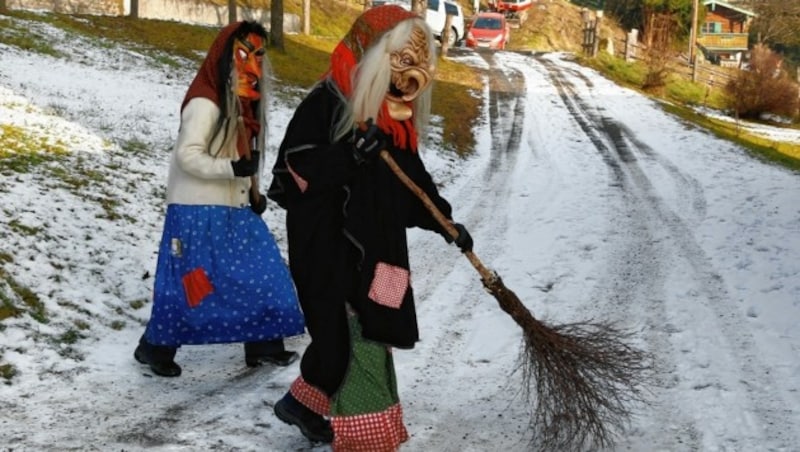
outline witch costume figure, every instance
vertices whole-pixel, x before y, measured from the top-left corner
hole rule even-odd
[[[134,354],[137,361],[148,365],[156,375],[171,377],[181,375],[181,367],[173,361],[181,345],[244,342],[245,364],[251,367],[269,363],[285,366],[297,359],[297,353],[285,350],[283,339],[304,333],[304,321],[293,282],[270,230],[260,216],[266,210],[267,197],[259,192],[257,184],[267,130],[265,107],[269,66],[265,51],[266,33],[262,25],[252,22],[237,22],[227,26],[218,34],[183,100],[179,134],[171,156],[166,197],[167,209],[158,257],[151,316]]]
[[[311,340],[302,356],[299,376],[273,408],[278,419],[298,427],[307,438],[316,442],[332,442],[333,451],[395,451],[409,436],[403,422],[392,355],[393,348],[412,349],[419,336],[410,278],[406,228],[419,227],[448,236],[419,199],[400,182],[378,155],[385,148],[405,172],[424,190],[449,220],[452,207],[439,194],[418,153],[418,133],[425,131],[429,115],[430,92],[435,60],[434,38],[423,18],[398,6],[375,6],[362,14],[333,52],[329,70],[301,103],[289,124],[280,147],[268,196],[286,209],[289,262]],[[460,234],[455,242],[463,250],[470,250],[473,242],[465,227],[454,223]]]

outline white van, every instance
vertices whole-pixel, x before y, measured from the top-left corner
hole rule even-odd
[[[465,23],[463,11],[459,4],[445,0],[427,0],[426,22],[430,26],[436,37],[441,41],[446,21],[446,15],[453,15],[451,23],[451,32],[449,35],[449,46],[452,47],[465,38]],[[412,8],[409,0],[372,0],[372,6],[377,6],[387,4],[395,4],[409,10]]]

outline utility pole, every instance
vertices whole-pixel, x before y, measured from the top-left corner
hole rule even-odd
[[[310,26],[311,4],[311,0],[303,0],[303,35],[310,35]]]
[[[692,11],[692,21],[690,29],[691,30],[690,34],[689,65],[691,68],[691,76],[692,82],[697,82],[696,46],[697,38],[698,6],[698,0],[693,0]]]
[[[693,67],[695,63],[695,56],[697,36],[698,7],[698,0],[693,0],[692,9],[692,15],[690,33],[689,46],[689,65]]]

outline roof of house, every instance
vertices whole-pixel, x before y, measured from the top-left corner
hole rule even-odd
[[[724,1],[716,0],[704,0],[703,3],[704,6],[711,6],[713,10],[716,6],[720,6],[740,13],[751,17],[755,17],[756,13],[752,11],[736,6]]]

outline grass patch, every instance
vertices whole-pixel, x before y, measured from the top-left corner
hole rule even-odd
[[[0,289],[0,321],[1,321],[7,318],[16,317],[20,316],[24,312],[15,305],[9,296],[4,289]]]
[[[157,63],[176,67],[185,65],[185,59],[201,62],[220,28],[175,22],[124,17],[56,14],[57,13],[37,14],[14,10],[10,15],[28,20],[44,22],[76,34],[100,40],[150,56]],[[344,5],[334,0],[313,1],[311,16],[311,35],[284,34],[284,52],[270,47],[268,52],[275,76],[285,88],[308,89],[327,71],[330,53],[349,29],[362,10],[359,5]],[[461,64],[441,60],[433,95],[432,113],[443,118],[444,147],[462,155],[475,145],[472,129],[478,118],[480,104],[472,90],[479,88],[478,76],[475,71]],[[298,2],[284,2],[285,12],[302,16],[302,4]],[[77,187],[86,183],[63,173],[57,176],[69,186]],[[238,1],[240,6],[269,8],[269,1]],[[29,171],[28,160],[18,160],[6,164]],[[138,142],[122,144],[123,149],[140,151]],[[227,5],[227,1],[215,0],[214,4]],[[0,34],[0,43],[5,41]]]
[[[800,172],[800,145],[773,141],[748,133],[734,123],[715,119],[704,116],[688,108],[676,105],[664,104],[663,108],[667,111],[688,121],[703,127],[719,137],[733,142],[745,148],[753,155],[766,161],[778,164],[796,171]]]
[[[45,324],[49,322],[46,310],[44,304],[35,292],[29,288],[20,284],[9,274],[4,269],[0,268],[0,282],[5,282],[11,291],[11,295],[4,291],[0,291],[0,298],[2,302],[0,305],[0,320],[10,317],[18,317],[22,315],[26,312],[37,322]],[[21,307],[15,300],[21,301]]]
[[[39,234],[43,229],[39,227],[33,227],[25,225],[20,222],[16,219],[13,219],[7,223],[10,229],[20,234],[20,235],[33,236]]]
[[[605,52],[601,52],[594,58],[590,58],[583,56],[578,56],[577,61],[584,65],[591,67],[602,73],[607,77],[620,85],[639,90],[643,84],[645,80],[647,72],[647,68],[642,62],[628,62],[623,59],[615,57]]]
[[[120,143],[120,147],[124,154],[138,155],[146,155],[149,148],[147,144],[137,139],[131,139]],[[111,168],[114,169],[120,169],[118,168]]]
[[[28,173],[34,168],[46,163],[62,160],[68,153],[66,145],[58,139],[54,142],[48,137],[25,128],[9,124],[0,124],[0,173],[7,175],[15,173]]]
[[[76,35],[96,40],[97,44],[111,49],[118,45],[151,57],[158,63],[177,68],[185,65],[185,59],[200,61],[218,32],[218,28],[188,24],[170,21],[135,19],[128,16],[107,16],[75,15],[56,13],[33,13],[25,11],[14,10],[7,12],[9,16],[32,21],[43,22]],[[24,48],[1,33],[0,42],[18,47]],[[50,42],[47,37],[33,35],[27,30],[31,40],[35,41]],[[57,51],[53,56],[59,56]]]
[[[59,58],[60,54],[54,47],[50,45],[50,41],[32,33],[31,30],[19,26],[19,23],[5,18],[0,18],[0,42],[10,46],[16,47],[26,52],[30,52],[47,55]],[[31,13],[5,11],[5,15],[20,17],[31,16]],[[35,20],[39,20],[37,15]]]
[[[268,53],[275,77],[283,84],[300,88],[309,88],[320,79],[329,66],[330,53],[336,43],[313,38],[298,36],[285,40],[285,52],[272,48],[268,49]]]
[[[463,64],[444,59],[439,59],[435,83],[432,94],[432,113],[443,118],[443,148],[453,151],[462,157],[472,151],[476,144],[474,135],[472,131],[476,128],[482,105],[481,97],[482,83],[479,72],[472,68]]]
[[[718,120],[704,116],[692,110],[687,106],[705,106],[719,110],[723,110],[726,103],[726,95],[720,87],[710,87],[704,84],[692,82],[677,76],[670,76],[662,96],[656,96],[675,103],[663,106],[666,110],[713,133],[720,138],[730,141],[742,146],[759,158],[796,170],[800,169],[800,145],[773,141],[748,132],[732,122]],[[599,53],[596,58],[579,58],[580,63],[595,69],[617,83],[642,92],[640,87],[646,73],[646,66],[640,62],[629,63],[605,53]]]
[[[10,385],[12,380],[17,374],[17,369],[11,364],[0,364],[0,376],[4,381],[5,384]]]

